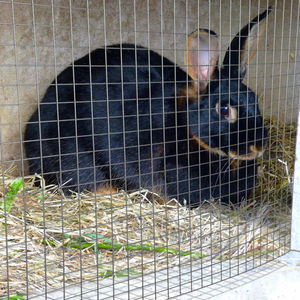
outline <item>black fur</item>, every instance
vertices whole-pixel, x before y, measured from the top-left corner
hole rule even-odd
[[[241,155],[248,153],[250,145],[263,146],[266,133],[259,110],[256,95],[239,80],[229,78],[220,71],[220,77],[210,83],[206,93],[197,101],[186,99],[176,100],[176,95],[185,91],[186,87],[191,81],[187,73],[167,59],[152,51],[142,47],[129,44],[122,44],[96,50],[75,62],[60,74],[47,90],[38,110],[33,114],[27,126],[25,136],[25,145],[31,173],[42,173],[47,183],[57,183],[64,184],[64,190],[95,190],[100,187],[109,184],[121,189],[134,190],[141,187],[153,189],[170,197],[176,197],[182,203],[197,205],[205,199],[220,198],[224,202],[236,203],[247,198],[255,184],[257,167],[255,160],[242,161],[238,169],[231,167],[229,159],[202,149],[192,136],[196,135],[213,148],[218,148],[227,153],[232,150]],[[238,110],[238,121],[232,124],[220,116],[215,109],[217,102],[224,106],[229,103]]]

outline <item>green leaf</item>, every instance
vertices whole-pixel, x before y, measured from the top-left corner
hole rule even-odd
[[[9,296],[9,298],[4,298],[1,300],[22,300],[26,298],[22,295],[17,295],[15,296]]]
[[[5,207],[7,213],[9,213],[14,203],[15,197],[23,186],[23,179],[21,178],[19,178],[15,180],[8,186],[9,190],[6,194],[6,196],[3,200],[1,205],[1,209],[4,210]]]
[[[69,239],[70,237],[68,234],[64,233],[64,237],[65,239]]]

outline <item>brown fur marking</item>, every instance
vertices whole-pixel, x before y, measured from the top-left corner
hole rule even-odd
[[[232,170],[237,170],[239,168],[241,161],[236,159],[231,159],[230,161],[230,165]]]
[[[180,102],[189,101],[197,101],[198,99],[198,87],[197,83],[194,82],[184,88],[179,92],[177,96],[177,100]]]
[[[253,37],[249,36],[246,40],[244,45],[242,55],[241,53],[240,63],[244,65],[249,65],[252,60],[256,54],[260,44],[263,36],[266,29],[266,24],[261,24],[259,30],[259,36],[257,37]],[[251,42],[251,38],[254,39],[255,38],[254,42],[253,40]],[[247,60],[247,56],[249,55],[249,57]]]
[[[212,153],[215,154],[225,157],[223,156],[227,156],[226,153],[225,153],[221,150],[217,148],[213,148],[208,145],[202,140],[196,136],[194,134],[193,137],[203,149],[207,150]]]
[[[105,195],[109,195],[118,193],[118,191],[115,187],[107,185],[106,186],[102,186],[98,188],[97,187],[96,194]]]
[[[231,151],[230,150],[229,155],[232,159],[243,160],[252,160],[257,158],[261,156],[262,156],[264,149],[259,147],[259,148],[253,145],[251,146],[250,147],[251,153],[244,155],[237,155],[235,152]]]

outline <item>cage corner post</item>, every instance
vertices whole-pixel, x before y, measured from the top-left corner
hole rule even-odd
[[[286,254],[284,259],[287,263],[298,266],[300,263],[300,111],[298,117],[297,133],[296,148],[296,156],[294,170],[294,179],[292,203],[292,214],[291,235],[291,251],[287,254]]]

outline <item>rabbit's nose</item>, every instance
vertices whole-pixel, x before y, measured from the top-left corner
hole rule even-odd
[[[251,147],[250,145],[250,150],[258,156],[255,157],[260,157],[262,156],[264,152],[264,148],[262,147],[260,147],[252,145]]]

